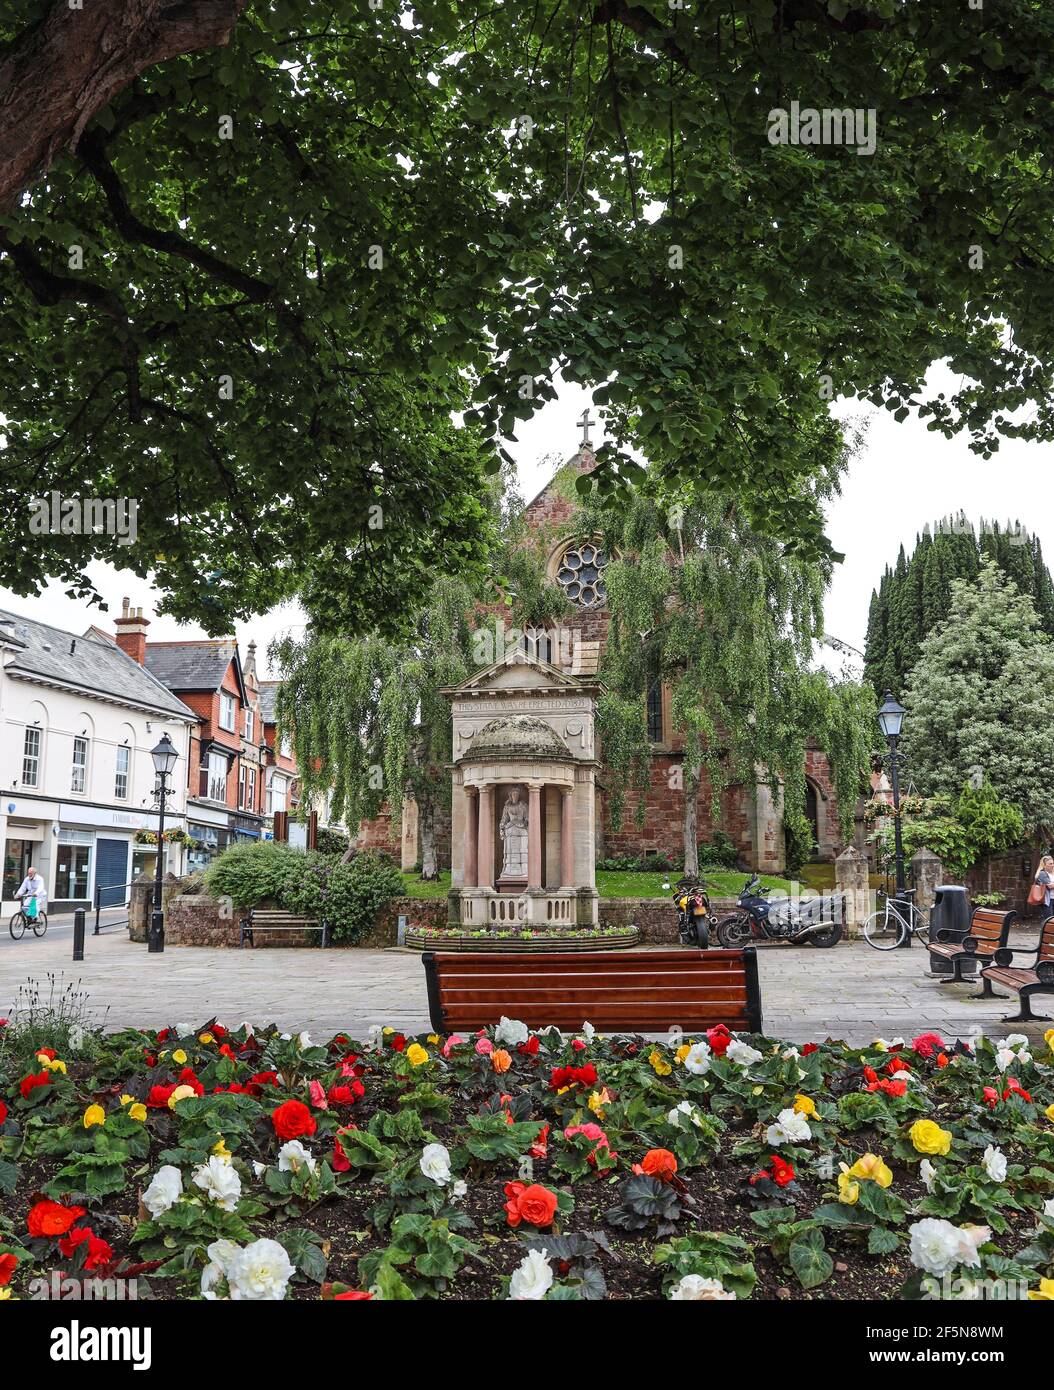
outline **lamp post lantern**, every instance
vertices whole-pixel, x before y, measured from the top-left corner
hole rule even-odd
[[[164,928],[162,902],[162,880],[164,849],[164,822],[167,779],[173,771],[178,760],[178,753],[169,736],[166,732],[159,742],[150,752],[158,777],[159,812],[158,843],[154,896],[148,933],[148,953],[158,953],[164,951]]]
[[[906,710],[895,699],[888,690],[877,713],[880,726],[889,744],[891,778],[893,801],[896,895],[898,903],[902,903],[905,887],[905,873],[900,806],[898,743]],[[910,948],[912,941],[910,931],[902,944]]]

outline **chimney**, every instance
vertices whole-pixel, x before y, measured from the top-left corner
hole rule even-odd
[[[116,631],[116,643],[120,649],[141,665],[145,665],[146,636],[149,620],[144,618],[142,608],[130,608],[129,598],[125,597],[122,601],[122,616],[113,620]]]

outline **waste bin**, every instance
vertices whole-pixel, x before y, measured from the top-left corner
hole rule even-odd
[[[939,932],[952,932],[956,938],[961,939],[969,934],[972,912],[966,887],[957,885],[941,885],[935,889],[935,899],[930,918],[930,940],[936,942]],[[935,957],[931,952],[930,965],[931,972],[938,975],[951,975],[953,971],[952,963],[941,957]],[[962,976],[967,977],[976,972],[977,962],[962,961]]]

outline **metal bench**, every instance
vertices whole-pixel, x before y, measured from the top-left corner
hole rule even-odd
[[[679,950],[528,954],[522,953],[423,953],[431,1024],[436,1033],[464,1032],[497,1023],[504,1014],[537,1029],[553,1025],[564,1031],[578,1031],[587,1021],[608,1033],[663,1032],[676,1025],[686,1034],[723,1024],[731,1030],[761,1033],[763,1025],[756,953],[752,946],[737,950]]]
[[[240,946],[244,947],[248,943],[255,947],[254,934],[258,932],[307,931],[317,931],[321,933],[321,945],[324,949],[330,945],[330,931],[328,922],[278,909],[254,908],[242,918],[240,926]]]
[[[1010,929],[1017,919],[1017,913],[1012,911],[1002,912],[987,908],[976,908],[972,915],[970,930],[966,937],[956,930],[938,930],[936,942],[930,941],[929,948],[931,967],[934,958],[946,960],[952,966],[951,973],[940,977],[939,983],[963,981],[963,969],[969,964],[971,976],[975,974],[978,967],[994,959],[998,951],[1006,948]],[[990,983],[986,979],[983,991],[977,998],[994,998]]]
[[[994,963],[981,971],[989,990],[993,981],[1015,991],[1019,995],[1020,1009],[1018,1014],[1004,1018],[1003,1022],[1050,1021],[1050,1016],[1036,1015],[1031,1010],[1031,995],[1043,993],[1054,994],[1054,917],[1048,917],[1042,925],[1037,945],[1033,948],[1003,948],[995,952]],[[1014,967],[1013,962],[1014,955],[1030,955],[1035,958],[1032,967]],[[989,997],[1004,998],[1009,997],[993,994]]]

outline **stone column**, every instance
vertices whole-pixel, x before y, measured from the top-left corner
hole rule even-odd
[[[486,782],[479,790],[478,831],[478,847],[477,868],[478,886],[485,888],[494,888],[494,817],[493,812],[494,786]]]
[[[479,842],[478,801],[478,789],[474,787],[464,787],[465,803],[465,845],[463,879],[463,887],[476,887],[478,876],[478,846]]]
[[[916,889],[916,905],[920,910],[927,911],[934,905],[936,887],[942,883],[943,875],[943,862],[931,851],[924,847],[918,850],[910,860]]]
[[[573,787],[566,787],[562,789],[561,804],[561,843],[560,886],[564,888],[574,887],[573,850]]]
[[[850,936],[857,935],[871,910],[869,883],[869,868],[866,856],[853,846],[849,846],[835,859],[837,891],[845,895],[846,933]]]
[[[542,885],[541,803],[541,783],[529,783],[528,831],[528,889],[541,889]]]

